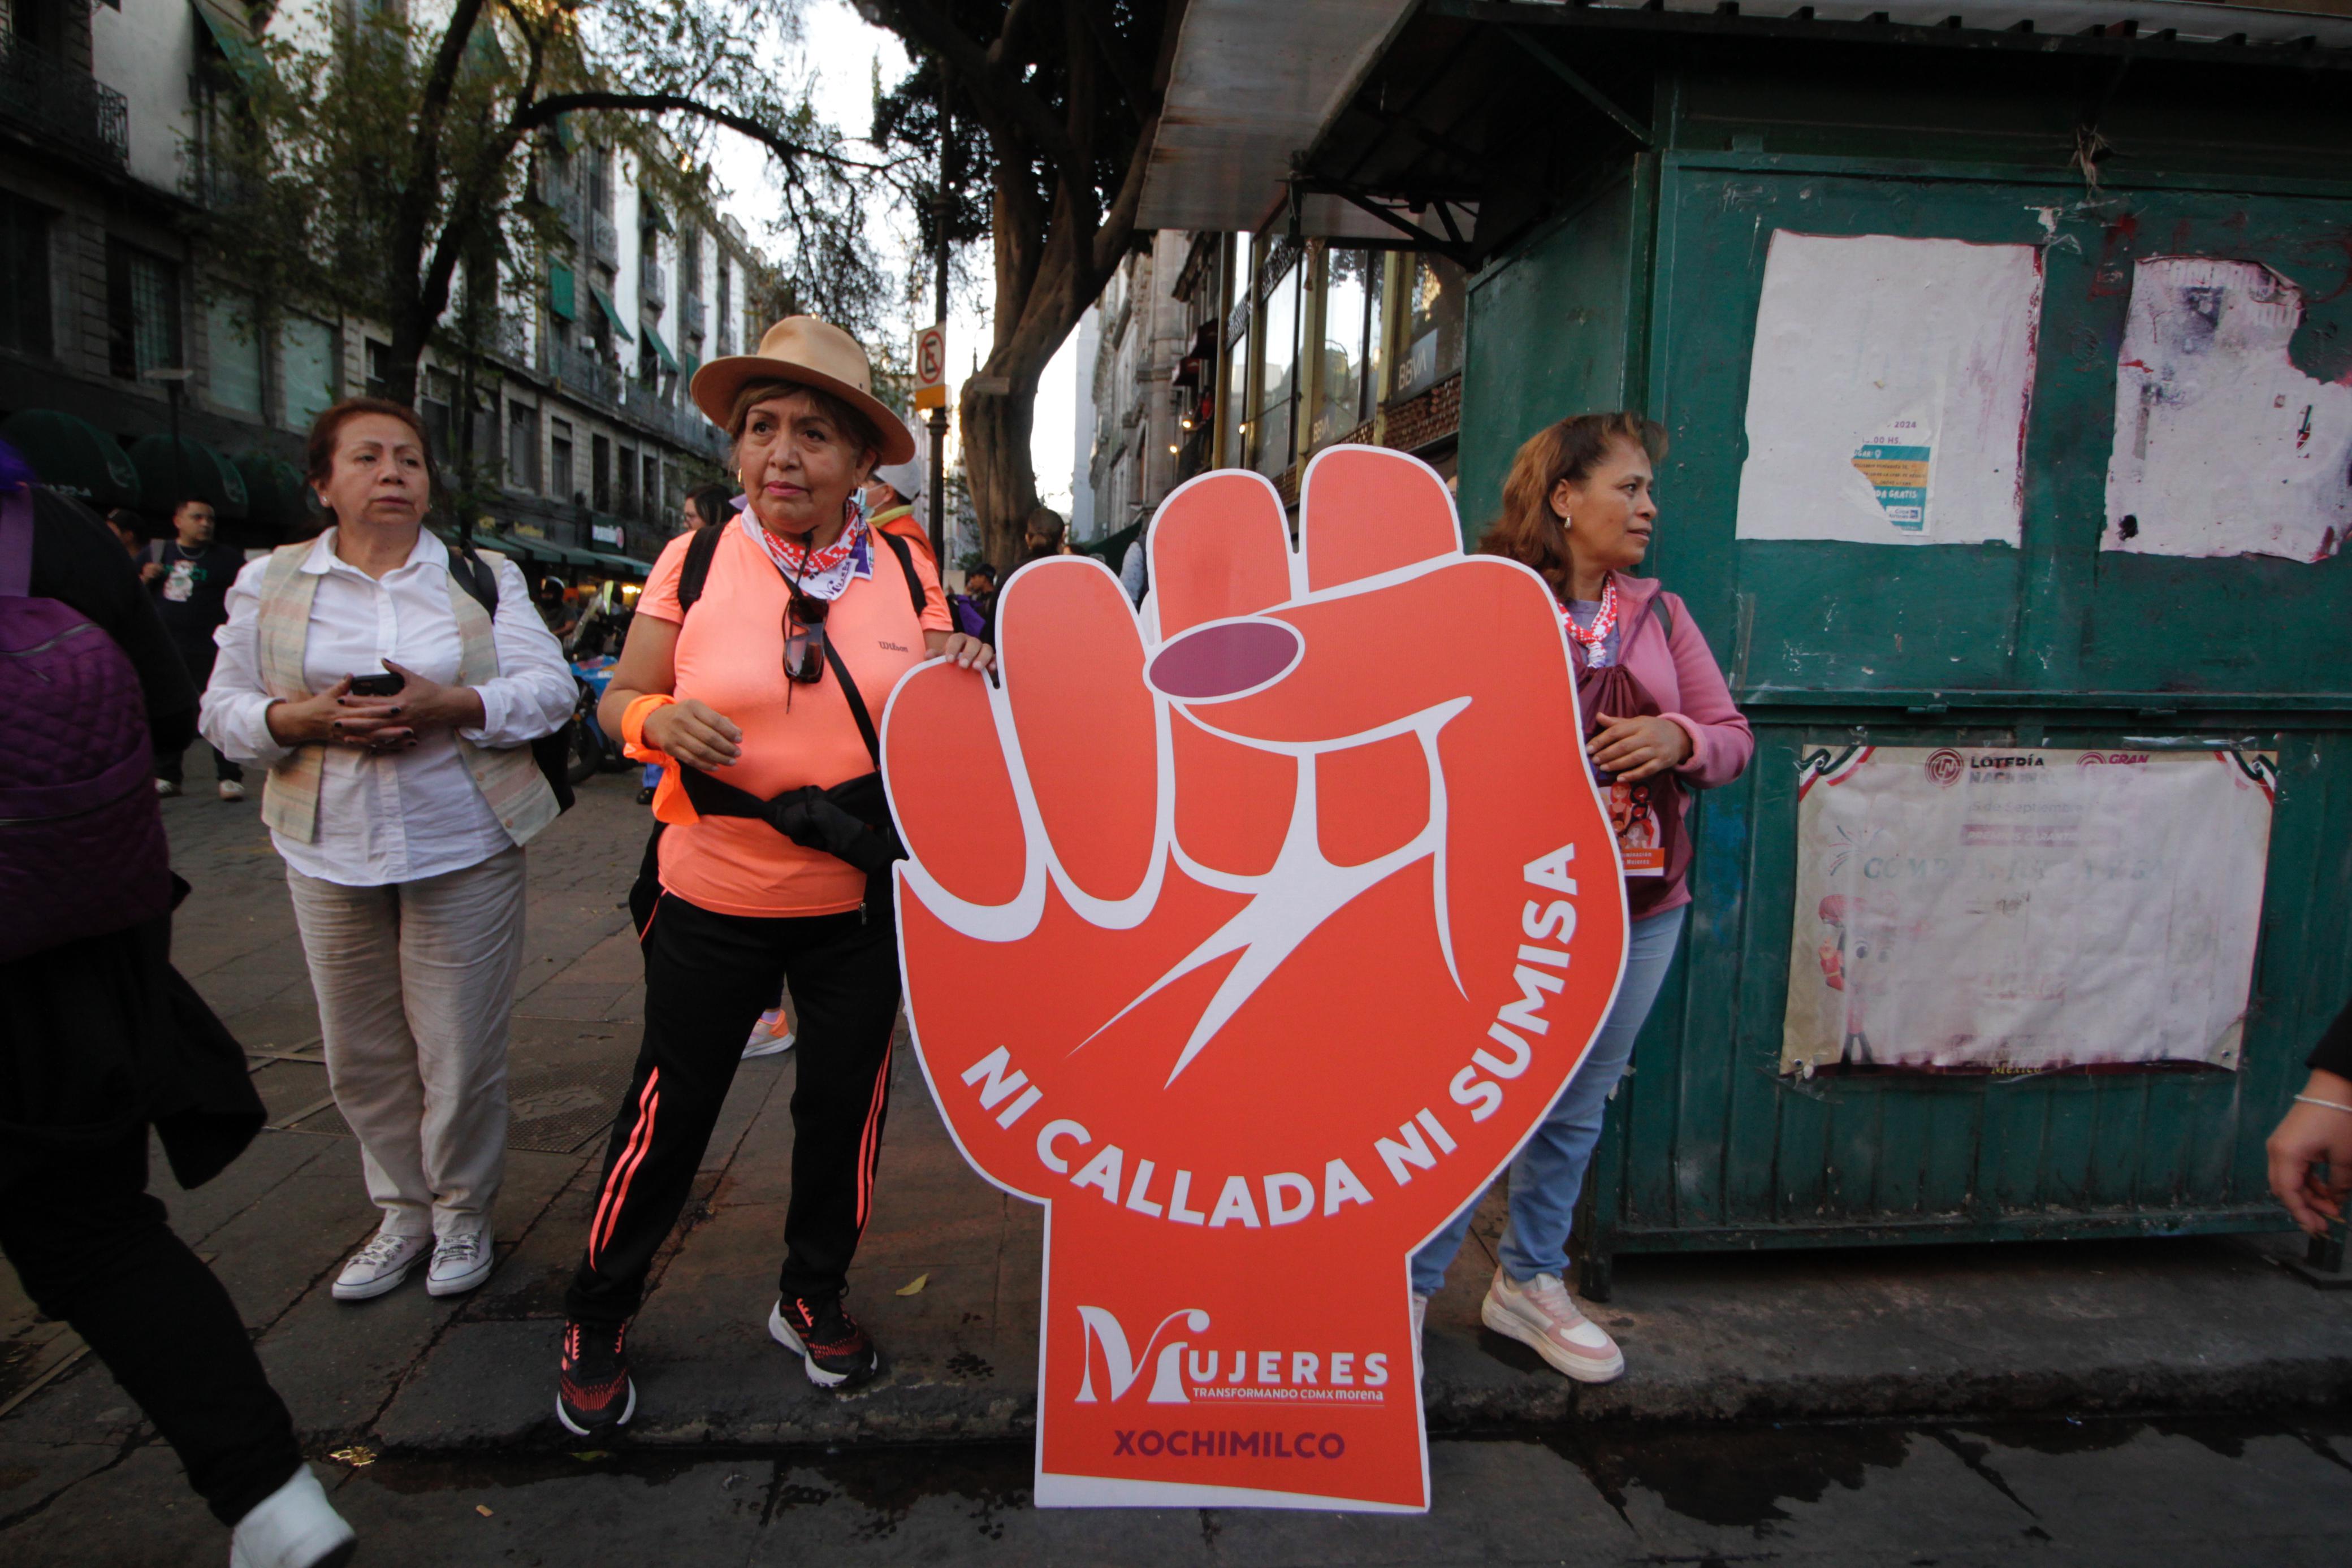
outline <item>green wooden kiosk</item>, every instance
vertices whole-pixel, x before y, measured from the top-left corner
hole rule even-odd
[[[1697,804],[1695,910],[1676,968],[1641,1041],[1588,1188],[1583,1286],[1605,1298],[1612,1257],[1633,1252],[2284,1229],[2264,1180],[2263,1139],[2302,1078],[2302,1054],[2352,989],[2352,558],[2184,557],[2102,550],[2121,341],[2134,264],[2174,253],[2262,262],[2296,283],[2305,302],[2294,361],[2320,383],[2352,376],[2352,18],[2263,15],[2249,38],[2242,7],[2175,4],[1900,7],[1631,7],[1428,0],[1409,17],[1300,168],[1302,187],[1371,206],[1475,213],[1460,453],[1462,513],[1473,531],[1493,514],[1512,454],[1524,437],[1566,413],[1625,406],[1647,412],[1670,432],[1654,570],[1686,598],[1758,733],[1746,777]],[[2279,774],[2250,1011],[2236,1070],[1801,1076],[1782,1071],[1801,763],[1858,746],[2139,747],[2202,743],[2275,749]],[[2016,544],[1885,545],[1737,537],[1750,363],[1768,248],[1773,232],[1952,239],[2039,247],[2043,276]]]

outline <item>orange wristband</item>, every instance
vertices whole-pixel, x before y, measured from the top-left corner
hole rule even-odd
[[[625,751],[632,756],[640,751],[653,752],[656,748],[647,746],[643,736],[644,726],[652,712],[661,706],[672,704],[677,700],[672,694],[644,694],[635,699],[625,707],[621,726],[621,733]]]

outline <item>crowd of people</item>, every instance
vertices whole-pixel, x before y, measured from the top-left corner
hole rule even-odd
[[[919,525],[925,480],[906,425],[873,395],[867,356],[846,332],[796,317],[694,374],[692,399],[730,441],[736,485],[697,489],[636,602],[597,716],[641,764],[654,824],[628,903],[646,975],[644,1033],[599,1174],[551,1369],[561,1425],[601,1442],[636,1411],[627,1342],[656,1252],[675,1226],[740,1060],[795,1049],[792,1184],[769,1333],[819,1387],[852,1388],[876,1375],[880,1353],[849,1305],[848,1277],[879,1177],[900,987],[891,864],[898,853],[879,770],[878,718],[897,681],[928,659],[984,679],[992,664],[996,578],[980,566],[950,600]],[[509,559],[446,545],[425,526],[436,483],[423,425],[404,405],[357,397],[320,413],[308,438],[307,476],[330,526],[247,564],[213,541],[210,508],[184,503],[166,542],[109,537],[70,504],[0,470],[0,593],[58,601],[110,638],[163,794],[180,787],[179,756],[202,734],[229,799],[255,768],[311,976],[333,1097],[356,1137],[378,1228],[333,1280],[335,1300],[369,1302],[420,1272],[436,1297],[476,1291],[494,1270],[490,1223],[504,1171],[509,1020],[524,942],[528,847],[562,809],[541,744],[572,718],[577,692],[559,636],[579,627]],[[202,1181],[235,1157],[262,1121],[237,1046],[169,964],[170,913],[158,907],[126,927],[0,956],[0,1120],[30,1134],[0,1145],[0,1241],[43,1312],[71,1323],[158,1425],[250,1568],[303,1568],[347,1554],[353,1538],[310,1473],[227,1295],[145,1192],[151,1125],[184,1181]],[[1691,902],[1691,794],[1737,779],[1755,744],[1694,614],[1642,566],[1657,527],[1661,427],[1630,413],[1564,418],[1520,448],[1482,548],[1526,563],[1552,588],[1576,670],[1591,765],[1622,840],[1633,922],[1623,981],[1585,1063],[1507,1172],[1509,1223],[1481,1318],[1574,1380],[1615,1378],[1626,1358],[1565,1284],[1574,1210],[1609,1104],[1682,936]],[[2347,1013],[2272,1145],[2273,1187],[2306,1228],[2338,1219],[2352,1179],[2352,1013]],[[1414,1331],[1467,1232],[1475,1202],[1411,1260]],[[1068,549],[1061,517],[1041,507],[1025,530],[1024,562]]]

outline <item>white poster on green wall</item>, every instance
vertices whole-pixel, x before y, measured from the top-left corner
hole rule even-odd
[[[1770,236],[1751,359],[1737,532],[1744,539],[1829,539],[1888,545],[2018,543],[2021,510],[2021,466],[2042,276],[2035,246],[1875,235],[1820,235],[1779,229]]]

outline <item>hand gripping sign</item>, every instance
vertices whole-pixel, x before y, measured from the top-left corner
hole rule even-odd
[[[1516,562],[1462,554],[1450,497],[1428,466],[1385,450],[1338,446],[1308,465],[1296,555],[1275,490],[1255,474],[1213,472],[1171,494],[1150,531],[1151,608],[1140,628],[1113,575],[1077,557],[1033,563],[1009,580],[1000,608],[1001,690],[942,664],[922,666],[897,687],[885,721],[884,768],[903,837],[901,948],[909,1016],[927,1080],[966,1158],[1000,1187],[1047,1206],[1035,1497],[1040,1505],[1245,1505],[1423,1510],[1428,1478],[1406,1269],[1410,1252],[1491,1180],[1565,1085],[1614,997],[1627,921],[1609,829],[1580,747],[1572,672],[1557,609],[1543,580]]]

